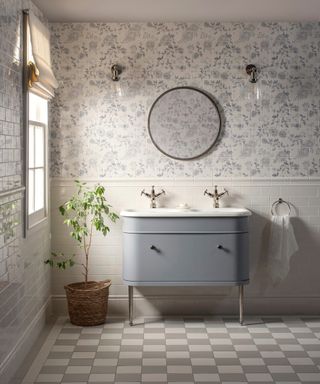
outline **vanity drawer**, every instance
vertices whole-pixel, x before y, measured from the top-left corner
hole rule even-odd
[[[229,233],[248,232],[248,216],[243,217],[168,217],[125,217],[123,221],[123,232],[126,233]]]
[[[142,234],[124,233],[123,266],[123,279],[131,285],[137,285],[141,284],[155,285],[163,283],[184,283],[188,284],[211,283],[234,283],[249,280],[249,262],[248,233],[228,234]]]

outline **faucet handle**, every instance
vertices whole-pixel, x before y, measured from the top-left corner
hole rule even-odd
[[[161,192],[158,193],[154,196],[157,197],[158,197],[163,194],[165,195],[165,193],[166,195],[165,190],[161,189]]]
[[[216,185],[214,186],[215,190],[215,195],[219,198],[226,194],[229,195],[229,193],[227,189],[223,187],[223,192],[220,192],[219,194],[218,189],[218,185]]]
[[[207,191],[209,190],[205,189],[204,194],[205,195],[209,195],[207,196],[212,197],[215,196],[211,193]]]
[[[146,193],[144,188],[141,192],[141,196],[143,195],[150,199],[150,208],[156,208],[156,198],[160,196],[161,194],[165,194],[165,192],[163,189],[161,192],[157,193],[155,191],[155,187],[153,184],[151,188],[151,193]]]
[[[228,190],[223,187],[224,190],[221,194],[220,192],[220,196],[223,196],[225,194],[229,195],[229,194]]]
[[[144,195],[147,197],[151,197],[151,195],[150,194],[145,192],[145,190],[144,188],[141,192],[141,196]]]

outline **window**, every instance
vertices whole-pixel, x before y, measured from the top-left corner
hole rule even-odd
[[[47,213],[47,144],[48,108],[48,101],[45,99],[31,92],[28,92],[29,103],[28,140],[28,191],[28,219],[29,227],[33,226],[46,217]]]
[[[41,22],[31,11],[25,10],[23,17],[23,58],[24,72],[23,71],[25,91],[24,95],[24,130],[25,158],[24,179],[26,186],[25,206],[27,207],[25,218],[25,236],[26,234],[26,229],[32,227],[47,217],[47,211],[48,197],[47,195],[48,185],[47,181],[48,177],[47,167],[48,167],[47,155],[48,129],[48,102],[54,95],[54,90],[59,86],[51,69],[50,46],[50,33],[48,27]]]

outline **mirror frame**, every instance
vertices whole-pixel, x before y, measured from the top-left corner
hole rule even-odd
[[[221,114],[218,107],[217,103],[213,97],[210,94],[203,90],[199,89],[195,87],[187,86],[179,86],[167,90],[158,96],[151,106],[148,116],[148,133],[151,140],[154,146],[163,154],[173,159],[178,160],[186,161],[198,159],[210,152],[217,142],[220,136],[222,127],[222,121]],[[207,149],[198,155],[186,158],[183,158],[171,155],[167,153],[162,149],[159,146],[154,140],[151,132],[150,123],[152,112],[155,106],[162,97],[168,93],[177,90],[181,89],[186,89],[194,91],[200,93],[204,96],[208,98],[215,108],[217,112],[219,119],[219,124],[217,136]]]

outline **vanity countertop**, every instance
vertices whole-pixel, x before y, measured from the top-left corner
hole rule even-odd
[[[121,211],[120,215],[123,217],[226,217],[251,216],[251,212],[247,209],[243,208],[237,208],[230,207],[226,208],[220,208],[198,209],[184,209],[164,208],[136,209],[129,209]]]

